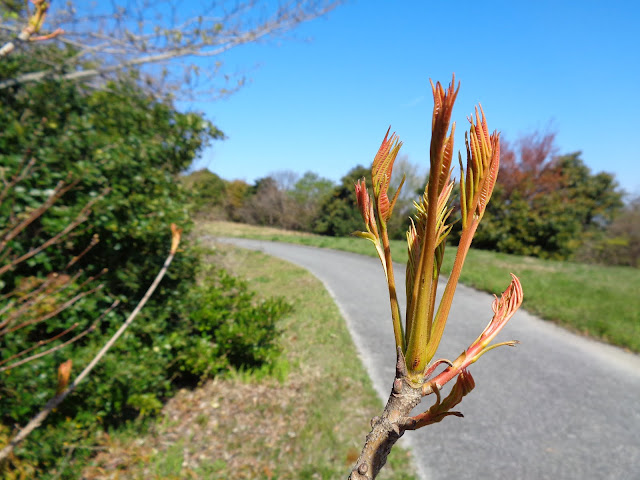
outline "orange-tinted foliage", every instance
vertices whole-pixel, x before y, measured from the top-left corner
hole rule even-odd
[[[558,150],[555,144],[556,132],[541,133],[536,131],[529,134],[521,136],[513,143],[501,139],[501,162],[498,183],[504,188],[504,197],[508,199],[515,190],[525,199],[532,201],[537,197],[557,190],[564,185],[564,178],[562,173],[553,162]]]

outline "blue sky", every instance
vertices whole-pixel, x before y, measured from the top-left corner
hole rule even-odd
[[[637,116],[640,111],[640,4],[634,1],[528,2],[402,1],[352,0],[329,14],[265,44],[242,46],[223,57],[227,72],[245,72],[249,83],[239,92],[222,101],[193,103],[189,108],[203,111],[229,138],[208,148],[193,168],[207,168],[228,180],[239,178],[250,182],[277,170],[312,171],[336,181],[357,164],[369,165],[389,125],[405,144],[401,151],[426,169],[432,105],[430,78],[448,83],[453,72],[462,83],[453,117],[457,124],[456,146],[462,149],[466,118],[481,101],[491,130],[498,129],[509,141],[534,130],[555,129],[560,153],[583,151],[582,160],[595,172],[613,172],[623,189],[640,195],[640,156]]]

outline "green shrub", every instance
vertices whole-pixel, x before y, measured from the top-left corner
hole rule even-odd
[[[245,282],[220,269],[207,273],[207,280],[188,291],[183,301],[169,301],[167,307],[171,314],[144,310],[83,385],[48,418],[46,426],[36,430],[16,452],[25,465],[38,466],[41,479],[57,471],[57,466],[66,453],[65,445],[78,443],[90,447],[92,434],[98,429],[117,428],[128,420],[155,414],[160,410],[163,400],[179,386],[193,385],[199,380],[212,377],[230,369],[247,370],[277,367],[280,353],[278,321],[293,308],[280,297],[258,301]],[[104,342],[105,336],[96,335],[72,350],[51,355],[4,373],[1,388],[2,424],[7,426],[25,423],[55,392],[55,369],[60,362],[70,357],[79,368],[87,364]],[[91,449],[74,453],[76,461],[91,454]],[[66,468],[72,473],[77,464],[71,462]],[[7,354],[11,349],[5,344],[2,353]]]
[[[220,269],[207,276],[210,283],[193,290],[189,296],[189,304],[197,306],[190,314],[190,328],[198,334],[188,337],[177,335],[173,338],[182,347],[177,356],[177,364],[180,371],[188,375],[211,375],[232,367],[243,369],[259,368],[264,365],[273,365],[280,352],[278,341],[279,332],[276,321],[293,308],[281,298],[273,298],[262,301],[256,301],[254,293],[248,290],[246,283]]]
[[[226,182],[217,175],[205,169],[202,169],[180,177],[181,182],[190,195],[195,211],[209,212],[212,210],[218,210],[219,214],[224,216],[224,207],[227,196]]]

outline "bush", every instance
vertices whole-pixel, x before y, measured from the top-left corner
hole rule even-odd
[[[0,388],[0,424],[8,428],[26,423],[55,394],[57,365],[71,358],[75,375],[89,362],[142,296],[168,254],[171,222],[190,229],[187,194],[176,179],[206,144],[222,134],[198,114],[177,112],[170,103],[146,96],[131,82],[104,85],[105,91],[84,90],[80,85],[50,81],[0,91],[0,121],[5,127],[0,137],[0,163],[4,178],[10,178],[19,169],[22,158],[35,158],[38,167],[0,205],[0,225],[8,225],[42,202],[60,179],[79,183],[22,234],[6,246],[16,256],[40,244],[66,226],[87,202],[108,187],[111,193],[97,203],[89,220],[60,244],[41,253],[3,277],[0,286],[0,309],[13,298],[5,296],[14,290],[37,284],[53,272],[80,276],[76,284],[108,268],[99,280],[106,288],[87,297],[52,319],[0,338],[0,357],[5,359],[43,338],[51,337],[78,322],[78,331],[87,328],[116,297],[122,301],[122,307],[101,320],[96,331],[64,349],[3,373]],[[223,282],[196,287],[199,257],[186,241],[168,273],[145,309],[83,384],[15,452],[25,467],[36,466],[40,477],[57,474],[56,466],[70,453],[65,445],[89,445],[96,429],[117,427],[142,413],[151,415],[178,384],[218,372],[226,365],[248,368],[276,357],[274,324],[287,308],[276,300],[260,308],[240,286],[228,295],[230,303],[215,306],[234,310],[215,312],[221,318],[232,318],[242,312],[238,328],[249,325],[249,315],[254,314],[263,322],[252,326],[255,350],[244,358],[236,353],[252,343],[226,323],[200,328],[204,320],[190,320],[190,308],[195,303],[201,312]],[[67,261],[88,245],[96,233],[101,242],[69,271],[64,271]],[[192,362],[195,342],[204,358],[215,360],[218,354],[227,356],[211,370]],[[90,454],[90,450],[75,448],[72,459],[66,458],[66,473],[77,471],[74,460]],[[12,75],[2,68],[20,68],[15,55],[9,63],[0,63],[0,79]],[[65,297],[61,291],[41,305],[44,312]],[[216,337],[226,342],[222,349]]]
[[[144,311],[82,386],[49,417],[45,426],[35,431],[16,452],[21,461],[21,468],[38,468],[40,478],[55,474],[69,444],[90,446],[95,430],[116,428],[128,420],[157,413],[165,399],[179,386],[194,385],[197,381],[223,373],[231,368],[245,370],[272,368],[280,356],[278,320],[292,309],[282,298],[258,301],[244,282],[219,269],[212,274],[207,271],[207,280],[189,291],[183,302],[168,301],[167,308],[172,314]],[[101,346],[105,336],[95,335],[86,343],[74,345],[74,350],[58,352],[5,373],[1,387],[2,425],[24,424],[55,392],[55,370],[58,363],[72,357],[75,365],[85,366]],[[73,454],[76,461],[90,455],[92,451],[79,449]],[[62,470],[68,473],[76,471],[77,463],[72,461]],[[3,345],[3,354],[11,350],[7,345]]]
[[[506,158],[501,167],[495,190],[474,241],[474,247],[507,253],[557,259],[568,259],[573,257],[585,240],[604,231],[622,207],[622,194],[613,176],[603,172],[593,174],[581,159],[579,152],[555,157],[539,169],[525,168],[526,162],[515,173],[510,171],[514,164],[509,162],[509,149],[505,148],[503,152]],[[460,228],[456,224],[452,238],[457,236]]]
[[[226,186],[226,182],[217,175],[205,169],[202,169],[180,177],[181,182],[189,194],[195,211],[206,215],[210,218],[226,218],[224,211],[225,201],[228,196]]]
[[[249,291],[246,282],[230,275],[221,268],[207,275],[209,282],[191,292],[188,303],[198,307],[190,313],[188,329],[196,335],[185,336],[180,333],[174,334],[174,345],[181,345],[176,357],[176,366],[183,375],[200,377],[215,374],[232,367],[242,369],[250,369],[273,364],[280,352],[278,341],[279,331],[276,323],[281,317],[291,311],[292,307],[281,298],[273,298],[258,302],[253,292]]]

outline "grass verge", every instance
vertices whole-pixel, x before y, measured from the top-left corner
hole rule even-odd
[[[518,274],[525,292],[524,306],[527,310],[576,332],[588,335],[640,354],[640,270],[627,267],[611,267],[546,260],[472,249],[469,253],[461,277],[461,282],[481,290],[500,294],[509,283],[509,271]],[[201,233],[217,236],[233,236],[294,243],[341,250],[373,256],[375,252],[370,243],[361,239],[348,237],[336,238],[226,222],[203,222],[198,227]],[[391,246],[394,261],[406,263],[407,257],[406,242],[393,240]],[[456,248],[448,247],[443,267],[444,274],[451,271]]]
[[[370,418],[380,412],[382,406],[358,357],[343,319],[333,301],[320,282],[303,269],[257,252],[241,250],[225,245],[212,246],[211,261],[248,280],[252,288],[262,297],[283,295],[295,309],[281,323],[283,352],[282,360],[270,370],[255,373],[235,372],[207,383],[198,389],[181,391],[165,406],[161,419],[144,435],[103,436],[101,448],[108,450],[98,455],[82,475],[87,479],[122,478],[137,479],[167,479],[190,478],[226,479],[296,479],[307,480],[345,478],[349,468],[356,459],[368,431]],[[379,478],[408,480],[415,479],[407,451],[396,446]]]

